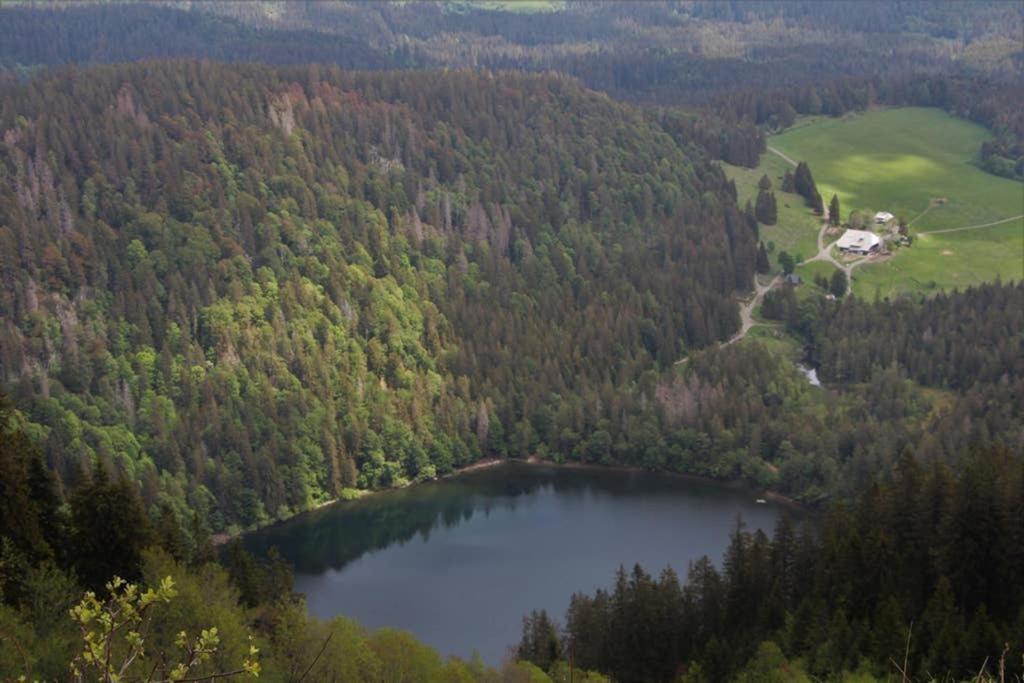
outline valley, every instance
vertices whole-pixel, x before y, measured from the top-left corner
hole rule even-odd
[[[0,681],[107,683],[262,680],[277,683],[1020,683],[1024,667],[1024,5],[1000,0],[834,0],[563,2],[558,0],[241,2],[19,2],[0,2]]]

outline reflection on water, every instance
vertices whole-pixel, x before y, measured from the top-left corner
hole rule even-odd
[[[391,626],[409,630],[444,653],[469,657],[476,649],[489,663],[498,664],[518,635],[523,613],[542,607],[561,618],[572,593],[609,585],[616,567],[637,562],[656,573],[669,563],[684,575],[688,564],[706,553],[718,562],[740,514],[749,526],[770,532],[780,511],[775,505],[756,505],[754,493],[696,481],[641,472],[546,467],[509,463],[442,481],[340,503],[248,535],[244,540],[250,550],[262,554],[275,545],[296,570],[296,588],[306,595],[310,612],[325,619],[340,614],[353,617],[370,627]]]
[[[488,517],[496,507],[513,511],[518,498],[548,486],[559,492],[583,491],[591,484],[573,471],[512,463],[505,465],[466,473],[455,478],[377,494],[355,501],[340,502],[244,536],[245,547],[257,554],[263,554],[275,545],[299,573],[318,574],[330,569],[338,570],[368,552],[407,542],[418,535],[424,541],[429,541],[432,531],[438,528],[449,529],[469,520],[478,513]],[[615,485],[604,473],[596,473],[596,477]]]

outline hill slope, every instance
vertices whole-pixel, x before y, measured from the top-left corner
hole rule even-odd
[[[624,450],[631,449],[624,425],[650,408],[630,388],[691,348],[730,336],[739,322],[731,292],[751,286],[757,229],[739,214],[722,172],[686,141],[685,121],[676,120],[672,135],[634,110],[558,78],[450,73],[354,74],[318,67],[288,69],[163,62],[51,73],[4,88],[0,101],[0,320],[0,376],[46,446],[53,467],[69,481],[96,455],[141,480],[146,500],[198,511],[217,529],[251,525],[310,507],[351,487],[389,486],[442,473],[485,454],[529,454],[546,444],[574,453],[595,430]],[[594,442],[594,458],[611,447]]]

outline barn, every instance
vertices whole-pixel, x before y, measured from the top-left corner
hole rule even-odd
[[[850,253],[867,255],[876,251],[881,247],[881,238],[873,232],[849,229],[845,232],[836,243],[837,248],[844,253]]]

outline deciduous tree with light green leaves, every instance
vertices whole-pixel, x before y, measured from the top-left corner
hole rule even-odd
[[[220,642],[216,626],[204,629],[195,637],[181,630],[175,640],[178,652],[146,652],[146,635],[151,619],[150,612],[159,605],[169,603],[176,595],[173,579],[168,576],[155,588],[143,589],[116,576],[106,586],[109,597],[102,601],[92,590],[70,611],[81,632],[83,648],[70,664],[71,680],[75,682],[98,681],[105,683],[119,683],[130,680],[148,683],[182,683],[193,681],[222,679],[238,676],[258,677],[260,672],[257,647],[251,643],[247,657],[234,669],[227,671],[210,671],[208,665]]]

